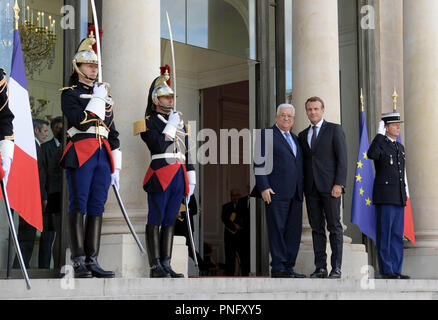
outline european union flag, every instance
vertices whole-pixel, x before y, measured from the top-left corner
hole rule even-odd
[[[369,148],[369,143],[367,131],[365,123],[365,118],[364,111],[361,112],[360,137],[360,144],[357,161],[355,180],[353,192],[352,209],[352,222],[357,225],[362,233],[376,242],[376,213],[374,205],[372,203],[372,197],[374,178],[373,163],[367,156],[367,152]]]

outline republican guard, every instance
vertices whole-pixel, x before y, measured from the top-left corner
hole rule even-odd
[[[0,179],[4,180],[6,185],[7,179],[10,169],[13,157],[14,147],[13,122],[14,116],[9,108],[8,99],[8,88],[6,80],[6,74],[4,70],[0,67],[0,157],[1,161],[0,174]]]
[[[148,194],[148,206],[149,210],[146,228],[146,242],[150,267],[150,277],[170,277],[174,278],[183,277],[183,274],[177,273],[171,268],[172,247],[176,220],[180,206],[185,196],[191,197],[194,192],[196,181],[195,169],[188,159],[188,137],[189,131],[188,126],[184,125],[182,118],[182,114],[174,111],[174,91],[168,86],[169,76],[169,68],[162,67],[162,75],[156,78],[150,87],[145,118],[145,131],[141,133],[141,137],[148,147],[151,154],[151,162],[146,174],[143,184],[143,188]]]
[[[114,107],[109,92],[109,83],[97,83],[98,71],[98,58],[92,47],[96,41],[91,33],[90,37],[82,41],[73,60],[74,71],[70,80],[70,87],[63,89],[61,99],[62,111],[68,122],[67,131],[67,145],[60,162],[62,167],[66,169],[66,173],[69,192],[69,215],[71,256],[75,273],[75,277],[82,278],[96,277],[101,278],[114,278],[114,272],[103,270],[98,263],[97,258],[99,252],[103,212],[110,185],[114,184],[118,189],[122,157],[117,131],[114,122]],[[85,227],[82,223],[86,215]]]

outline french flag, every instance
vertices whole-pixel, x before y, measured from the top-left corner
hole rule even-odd
[[[20,37],[18,30],[14,30],[14,43],[12,59],[12,65],[9,83],[9,106],[15,117],[13,121],[15,146],[13,159],[8,179],[7,190],[11,207],[18,212],[21,217],[31,225],[41,231],[43,227],[42,218],[42,211],[37,158],[31,111],[24,67]]]

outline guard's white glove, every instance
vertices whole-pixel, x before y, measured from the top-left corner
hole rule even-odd
[[[120,172],[120,169],[115,169],[114,173],[111,174],[111,184],[115,186],[118,191],[119,189]]]
[[[106,103],[112,104],[111,103],[110,99],[111,100],[108,96],[107,84],[104,83],[99,85],[95,84],[93,88],[93,96],[85,95],[85,97],[91,97],[91,99],[87,106],[85,110],[93,113],[102,120],[105,121],[105,117]]]
[[[9,140],[4,140],[0,141],[1,164],[3,169],[5,173],[4,181],[4,185],[6,186],[9,172],[10,170],[13,157],[14,153],[14,142]]]
[[[189,191],[188,196],[189,200],[190,198],[194,193],[195,188],[196,184],[196,172],[193,170],[189,170],[191,171],[187,171],[187,178],[189,186]]]
[[[93,88],[93,96],[106,100],[108,95],[108,92],[107,87],[105,83],[101,84],[100,85],[96,83]]]
[[[385,124],[383,120],[382,119],[379,123],[379,125],[377,133],[383,135],[387,134],[386,133]]]
[[[5,173],[5,175],[3,179],[5,187],[7,184],[7,182],[10,169],[12,161],[12,159],[8,157],[2,157],[1,162],[2,167]]]
[[[188,197],[190,200],[190,197],[194,194],[195,188],[196,185],[194,184],[189,184],[189,190]]]
[[[179,113],[175,112],[172,111],[169,116],[166,127],[164,128],[163,133],[174,139],[176,134],[177,129],[181,121]]]

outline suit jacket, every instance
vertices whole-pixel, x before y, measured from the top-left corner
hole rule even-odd
[[[265,153],[267,150],[265,143],[266,130],[272,130],[273,135],[272,148],[272,172],[266,172],[266,174],[256,174],[256,187],[250,195],[260,197],[260,193],[264,190],[270,188],[276,193],[270,196],[272,200],[290,200],[296,197],[301,201],[303,200],[303,153],[297,138],[294,134],[291,134],[297,148],[297,155],[295,156],[286,139],[278,127],[275,125],[269,129],[262,130],[261,135],[261,141],[257,143],[256,148],[260,147],[261,156],[270,159]],[[262,164],[254,164],[255,169],[260,168],[267,165],[266,162]],[[266,143],[272,143],[268,141]]]
[[[391,142],[385,135],[378,134],[372,142],[367,153],[368,157],[374,161],[376,172],[373,189],[373,204],[377,205],[386,204],[405,206],[407,198],[405,186],[405,151],[403,145],[398,142]]]
[[[42,151],[44,155],[44,159],[47,167],[47,177],[46,188],[48,195],[53,194],[51,193],[61,192],[62,184],[62,172],[59,166],[59,162],[61,158],[62,154],[62,144],[57,148],[56,143],[54,137],[53,139],[45,143],[41,144]]]
[[[47,178],[47,166],[44,155],[43,151],[40,145],[35,141],[37,154],[38,171],[39,175],[40,188],[41,200],[47,200],[46,184]]]
[[[318,134],[314,150],[311,150],[307,140],[308,133],[311,126],[299,133],[299,139],[304,155],[304,188],[305,194],[310,194],[314,182],[319,192],[326,193],[331,193],[332,189],[335,184],[346,187],[347,165],[347,151],[345,135],[341,125],[324,121]]]
[[[247,213],[248,213],[242,202],[241,203],[240,198],[238,202],[235,206],[231,201],[227,203],[222,206],[222,213],[221,217],[223,222],[225,226],[225,233],[230,233],[234,234],[238,233],[242,233],[247,226],[246,225],[248,220]],[[243,228],[241,231],[237,231],[234,224],[236,224]]]

